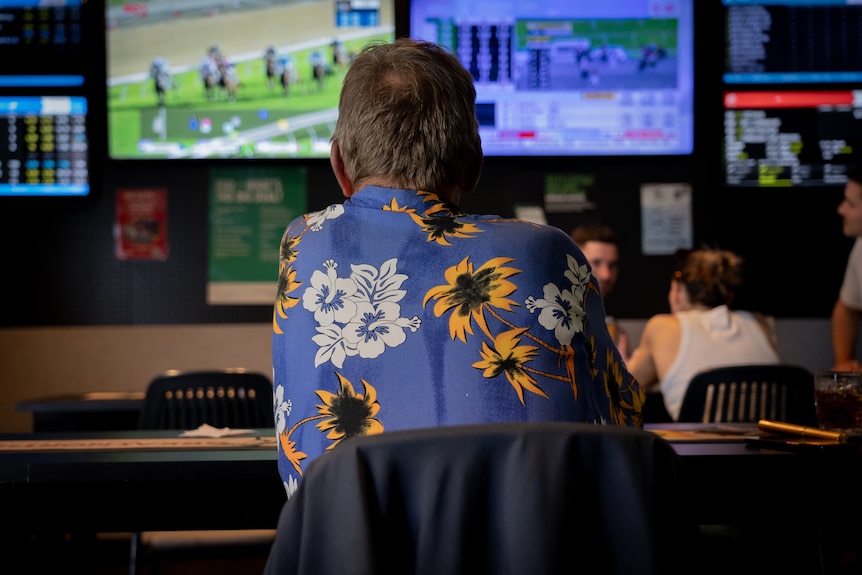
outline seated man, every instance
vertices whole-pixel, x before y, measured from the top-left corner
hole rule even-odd
[[[503,421],[575,421],[640,427],[643,389],[627,370],[606,326],[598,281],[588,272],[586,258],[567,234],[555,227],[488,215],[468,215],[457,208],[462,195],[477,186],[483,160],[475,108],[476,93],[471,75],[452,54],[433,44],[403,38],[391,44],[370,44],[357,56],[345,76],[331,151],[331,166],[346,201],[300,217],[287,226],[281,244],[278,292],[273,314],[273,373],[280,473],[291,496],[308,463],[348,438],[402,429]]]
[[[584,254],[591,266],[591,272],[597,278],[602,296],[606,300],[616,284],[619,272],[619,241],[613,229],[608,226],[596,224],[577,226],[571,233],[572,238]],[[606,315],[606,322],[617,346],[624,359],[628,358],[630,354],[628,334],[623,330],[612,316]]]

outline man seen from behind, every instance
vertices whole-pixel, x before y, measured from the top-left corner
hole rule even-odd
[[[331,166],[346,201],[300,217],[287,226],[281,243],[278,292],[274,309],[272,350],[279,471],[291,496],[308,464],[351,437],[412,428],[509,421],[568,421],[640,427],[644,393],[627,370],[606,326],[599,287],[583,255],[568,234],[556,228],[497,216],[465,214],[458,206],[462,196],[477,187],[483,160],[476,113],[474,80],[454,55],[437,45],[404,38],[390,44],[376,43],[365,47],[352,62],[345,76],[331,148]]]

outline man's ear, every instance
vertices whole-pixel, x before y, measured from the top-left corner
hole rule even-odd
[[[354,192],[352,183],[346,173],[343,160],[337,140],[331,140],[330,160],[333,172],[344,196],[348,198],[352,196]]]

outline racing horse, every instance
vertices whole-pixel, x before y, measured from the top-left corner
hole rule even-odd
[[[288,55],[284,55],[279,58],[277,62],[277,66],[276,70],[281,83],[283,95],[287,96],[288,94],[290,85],[299,81],[298,75],[294,61],[292,57]]]
[[[206,97],[208,100],[212,99],[216,88],[221,84],[220,57],[220,53],[217,46],[213,46],[208,51],[206,55],[201,62],[200,67],[200,76],[203,84]]]
[[[236,102],[237,93],[240,82],[238,73],[235,67],[225,59],[218,59],[219,81],[218,85],[223,88],[228,100],[232,102]]]
[[[334,73],[332,67],[327,64],[321,52],[316,51],[311,54],[312,75],[317,86],[319,92],[325,88],[326,78]]]
[[[172,75],[169,69],[167,61],[161,57],[156,57],[153,61],[150,68],[150,76],[154,81],[154,86],[159,106],[164,106],[166,102],[166,95],[168,90],[175,87]]]
[[[266,50],[264,56],[264,66],[267,85],[271,90],[274,87],[275,79],[279,75],[278,70],[278,63],[276,50],[273,46],[269,46]]]
[[[330,45],[332,52],[332,64],[334,69],[344,69],[349,65],[350,59],[348,54],[345,49],[343,44],[337,39],[334,39]]]

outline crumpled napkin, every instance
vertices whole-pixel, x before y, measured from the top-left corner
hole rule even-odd
[[[217,428],[207,424],[203,424],[194,430],[188,430],[181,433],[179,437],[200,437],[215,438],[253,434],[256,432],[252,429],[232,429],[228,427],[221,428]]]

